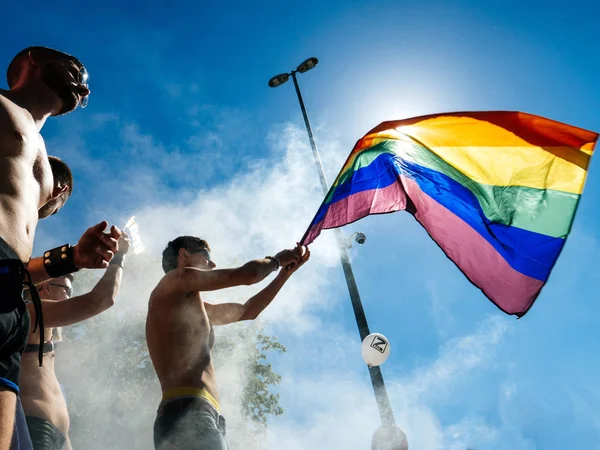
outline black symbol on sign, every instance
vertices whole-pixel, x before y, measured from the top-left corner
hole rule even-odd
[[[381,353],[384,353],[387,347],[387,342],[379,337],[375,336],[370,346],[371,347],[375,349]]]

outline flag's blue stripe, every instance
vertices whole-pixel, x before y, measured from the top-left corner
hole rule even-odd
[[[494,222],[487,219],[474,194],[464,186],[444,174],[407,161],[388,153],[384,153],[376,158],[370,165],[357,170],[352,177],[336,189],[329,203],[322,205],[313,223],[322,221],[328,211],[329,205],[359,192],[376,189],[381,189],[399,181],[399,173],[414,180],[423,192],[462,219],[479,233],[499,252],[512,268],[528,276],[545,282],[564,244],[565,240]]]

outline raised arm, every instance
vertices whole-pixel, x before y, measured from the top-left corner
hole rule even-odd
[[[251,261],[238,268],[228,269],[203,270],[192,267],[183,267],[172,270],[165,276],[159,285],[158,289],[174,292],[192,292],[213,291],[235,286],[256,284],[265,279],[268,275],[277,270],[279,266],[287,267],[298,263],[298,253],[293,250],[284,250],[272,257],[268,257],[263,259]]]
[[[45,327],[59,327],[71,325],[83,321],[99,314],[113,306],[120,287],[123,270],[123,260],[129,249],[129,243],[124,237],[119,242],[121,250],[115,255],[106,271],[102,277],[90,292],[66,300],[56,301],[42,299],[42,308]],[[32,304],[27,304],[31,316],[32,328],[35,323],[35,310]]]
[[[240,321],[256,319],[261,312],[270,304],[293,273],[299,269],[310,257],[310,252],[307,247],[305,252],[301,257],[298,263],[289,268],[284,266],[273,281],[262,290],[244,303],[224,303],[215,305],[204,302],[205,308],[211,324],[216,325],[223,325]]]

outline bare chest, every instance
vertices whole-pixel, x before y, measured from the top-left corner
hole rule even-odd
[[[27,111],[19,107],[9,100],[0,95],[0,157],[3,163],[0,171],[4,171],[4,175],[0,194],[14,194],[21,193],[30,198],[41,206],[50,198],[53,186],[53,179],[44,142],[36,127],[35,123]]]

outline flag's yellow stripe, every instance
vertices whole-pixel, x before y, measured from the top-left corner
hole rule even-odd
[[[439,118],[370,134],[360,140],[341,172],[350,170],[358,153],[386,140],[413,140],[425,146],[459,171],[479,183],[496,186],[520,186],[541,189],[550,189],[577,194],[581,194],[594,143],[583,143],[580,149],[566,145],[539,146],[531,144],[519,136],[499,126],[470,118],[452,117],[450,123]],[[558,142],[556,136],[551,136],[552,143]]]

